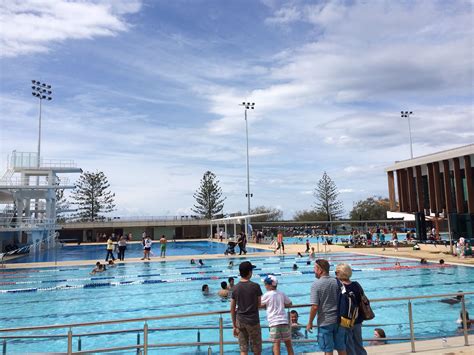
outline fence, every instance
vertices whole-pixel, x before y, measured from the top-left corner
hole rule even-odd
[[[147,355],[149,349],[169,347],[193,347],[208,346],[208,354],[212,353],[211,346],[219,346],[219,354],[224,355],[225,345],[236,345],[238,341],[224,341],[224,330],[231,327],[224,327],[223,316],[230,311],[220,311],[171,315],[91,322],[85,323],[76,323],[27,327],[8,328],[0,329],[0,339],[2,339],[2,345],[3,355],[8,353],[8,341],[46,338],[48,339],[67,338],[67,354],[107,353],[126,350],[134,350],[139,354]],[[413,300],[453,297],[461,298],[462,326],[465,346],[469,346],[468,335],[468,321],[466,313],[466,306],[465,295],[474,295],[474,292],[455,293],[404,297],[372,299],[371,303],[382,302],[407,301],[407,308],[410,332],[410,337],[384,338],[383,341],[411,341],[411,351],[415,353],[415,341],[424,339],[415,337],[415,330],[413,318]],[[132,333],[137,333],[137,344],[122,346],[82,350],[82,338],[104,335]],[[203,326],[199,327],[193,326],[149,328],[148,322],[158,320],[200,317],[214,315],[219,316],[217,326]],[[149,334],[153,332],[171,330],[197,330],[197,342],[182,342],[153,344],[149,342]],[[143,323],[143,327],[103,332],[73,333],[73,329],[77,328],[104,325],[120,324],[127,323]],[[218,340],[202,342],[200,338],[200,329],[218,329]],[[66,334],[23,334],[4,335],[8,333],[12,333],[51,330],[53,329],[68,329]],[[317,339],[308,339],[296,339],[293,343],[316,343]],[[292,308],[310,307],[309,304],[293,305]],[[73,338],[78,338],[76,351],[73,350]],[[382,340],[378,339],[363,339],[367,340]]]

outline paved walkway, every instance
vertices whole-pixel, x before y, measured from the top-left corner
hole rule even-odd
[[[441,355],[474,354],[474,336],[470,334],[469,339],[470,346],[464,346],[464,336],[447,338],[447,342],[443,343],[442,339],[438,339],[423,341],[415,341],[415,349],[417,354]],[[367,347],[366,350],[369,355],[388,355],[386,354],[394,355],[413,354],[411,351],[411,345],[410,341],[405,343],[401,343]],[[312,353],[305,353],[308,355],[317,355],[324,354],[321,352],[316,352]]]
[[[443,246],[421,245],[421,250],[415,251],[410,248],[404,248],[400,247],[398,252],[391,248],[384,250],[380,248],[346,248],[341,245],[333,245],[325,246],[319,243],[319,247],[317,244],[312,244],[316,251],[320,251],[319,257],[326,252],[331,253],[355,253],[416,259],[417,260],[424,258],[432,262],[439,262],[439,259],[444,259],[447,264],[461,264],[467,266],[474,266],[474,258],[470,258],[462,259],[451,255],[443,254],[450,249]],[[5,268],[32,268],[62,266],[89,265],[93,268],[97,260],[83,260],[50,262],[5,264]],[[157,257],[152,257],[151,262],[156,262],[171,261],[197,259],[229,259],[227,260],[239,259],[239,255],[227,256],[219,254],[168,256],[164,259]],[[274,255],[273,251],[274,247],[264,244],[248,243],[248,247],[263,249],[268,250],[268,252],[250,253],[243,257],[255,256],[254,257],[270,256]],[[304,242],[301,244],[286,244],[285,249],[286,255],[295,255],[299,252],[304,255],[305,247]],[[137,258],[128,258],[124,263],[144,262]],[[276,255],[282,255],[278,251]],[[88,245],[88,243],[84,243],[81,245]],[[182,240],[186,242],[192,240]],[[106,243],[100,243],[105,246]],[[238,251],[238,246],[235,250]]]

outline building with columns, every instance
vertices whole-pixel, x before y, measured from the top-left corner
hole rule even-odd
[[[398,162],[386,169],[388,180],[388,186],[391,212],[415,214],[417,221],[422,220],[424,223],[425,217],[439,217],[447,220],[455,237],[463,236],[473,238],[474,234],[474,144],[464,146]]]

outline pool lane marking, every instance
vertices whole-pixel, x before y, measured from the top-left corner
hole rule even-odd
[[[170,283],[195,281],[210,280],[216,280],[221,279],[217,276],[202,276],[200,277],[190,277],[170,279],[150,280],[123,281],[115,282],[104,282],[90,283],[82,285],[63,285],[47,288],[31,288],[7,290],[0,290],[0,293],[22,293],[35,292],[59,290],[68,289],[105,287],[126,285]],[[401,270],[446,268],[453,267],[450,265],[418,265],[416,266],[410,266],[390,267],[367,269],[355,269],[352,271],[384,271]],[[277,276],[313,274],[313,271],[294,271],[290,272],[275,272],[271,273],[257,274],[257,277],[263,277],[269,274]]]

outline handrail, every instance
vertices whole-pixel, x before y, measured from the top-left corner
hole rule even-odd
[[[37,326],[10,328],[0,328],[0,333],[7,332],[11,332],[35,330],[57,329],[64,328],[73,328],[100,325],[129,323],[144,322],[167,319],[183,318],[226,314],[230,312],[229,310],[222,310],[218,311],[185,313],[181,314],[167,315],[148,317],[132,318],[113,320],[98,321],[94,322],[73,323]],[[372,303],[378,302],[395,301],[436,298],[450,297],[470,295],[474,295],[474,291],[472,292],[463,292],[439,294],[434,295],[412,296],[372,299],[369,301]],[[292,308],[310,307],[312,304],[301,304],[299,305],[292,305]]]
[[[144,355],[148,355],[148,348],[203,346],[218,345],[220,354],[224,354],[224,345],[234,345],[239,343],[236,341],[224,341],[223,330],[231,328],[223,325],[222,314],[228,314],[229,310],[220,310],[222,311],[203,312],[147,317],[79,323],[26,327],[8,328],[0,329],[0,340],[3,339],[3,350],[5,354],[6,349],[7,339],[29,339],[34,338],[39,339],[62,338],[67,338],[67,354],[87,354],[92,352],[97,353],[111,352],[134,349],[138,352],[141,348]],[[408,300],[408,306],[410,333],[410,337],[403,337],[383,338],[384,341],[410,340],[412,352],[415,352],[415,340],[433,339],[433,337],[415,337],[413,317],[412,316],[412,305],[411,301],[415,299],[423,299],[453,297],[460,297],[461,301],[463,322],[463,330],[465,341],[465,346],[469,346],[468,337],[465,301],[465,295],[474,295],[474,292],[459,292],[455,293],[450,293],[431,295],[398,297],[374,299],[370,302],[380,302]],[[219,329],[219,341],[205,341],[201,342],[198,334],[198,342],[164,343],[154,344],[149,342],[148,335],[149,331],[182,330],[193,330],[197,329],[199,334],[199,329]],[[129,333],[132,332],[137,332],[137,345],[129,345],[106,348],[92,349],[85,351],[81,351],[81,337],[108,334]],[[197,326],[192,327],[188,326],[174,327],[148,328],[148,322],[154,320],[170,319],[203,316],[208,316],[211,315],[219,315],[219,326]],[[137,329],[131,329],[103,332],[77,334],[73,335],[72,328],[108,324],[115,324],[130,323],[132,322],[144,322],[144,327]],[[60,329],[68,328],[67,334],[23,335],[1,335],[3,333],[34,330]],[[295,339],[294,343],[312,343],[317,342],[317,338],[309,339]],[[73,337],[79,337],[78,348],[77,352],[72,350],[72,343]],[[298,308],[312,306],[309,304],[294,305],[290,308]],[[143,345],[139,341],[139,334],[143,334]],[[364,341],[381,340],[379,339],[364,339]],[[263,343],[270,343],[271,341],[263,339]]]

